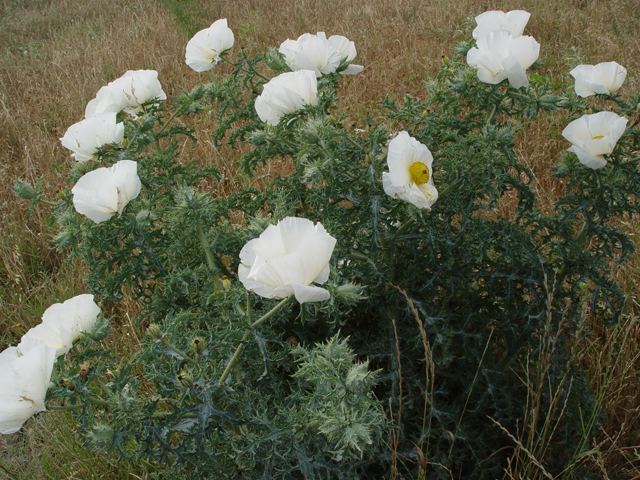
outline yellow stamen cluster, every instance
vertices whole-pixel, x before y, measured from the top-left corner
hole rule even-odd
[[[592,140],[593,139],[595,140],[604,138],[604,135],[595,135],[597,136],[592,136]]]
[[[429,169],[427,165],[421,162],[415,162],[410,165],[409,170],[410,175],[412,179],[415,184],[420,185],[427,183],[429,181],[430,175]]]

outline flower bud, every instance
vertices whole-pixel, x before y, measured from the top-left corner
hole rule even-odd
[[[192,373],[187,370],[182,369],[179,373],[178,372],[177,379],[180,384],[186,387],[190,387],[193,385],[194,379]]]
[[[335,293],[335,298],[339,301],[347,303],[356,303],[366,298],[366,297],[363,293],[363,288],[360,286],[350,282],[348,282],[336,288]]]
[[[205,338],[198,336],[192,339],[190,343],[190,349],[194,352],[198,354],[201,354],[204,350],[206,346]]]
[[[148,326],[146,333],[150,338],[154,339],[158,339],[162,338],[163,335],[160,326],[157,324],[153,323]]]

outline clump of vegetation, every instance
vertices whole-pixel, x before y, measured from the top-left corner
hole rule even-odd
[[[423,99],[408,96],[400,103],[384,100],[389,122],[351,129],[339,111],[339,86],[343,73],[355,69],[349,53],[315,71],[295,69],[303,59],[293,47],[250,58],[215,52],[234,65],[232,73],[199,86],[168,103],[146,98],[109,120],[110,144],[101,145],[70,173],[74,187],[56,207],[58,247],[88,262],[88,288],[106,308],[132,293],[143,305],[134,322],[141,344],[133,355],[120,359],[102,341],[109,332],[102,321],[55,370],[49,401],[72,408],[88,441],[95,449],[112,451],[127,459],[143,458],[176,475],[216,475],[220,478],[378,478],[389,475],[410,478],[497,478],[516,469],[521,478],[587,478],[591,474],[584,461],[602,410],[571,350],[576,336],[589,333],[585,315],[616,324],[626,298],[611,276],[611,263],[625,261],[634,246],[616,220],[637,213],[640,184],[636,156],[640,134],[634,119],[639,98],[623,99],[612,91],[602,96],[614,121],[592,125],[587,142],[605,140],[610,148],[597,150],[575,139],[573,152],[559,158],[554,171],[565,187],[553,210],[542,209],[531,185],[532,173],[518,158],[514,143],[531,119],[555,110],[588,123],[595,103],[558,88],[541,72],[527,79],[525,63],[515,87],[511,76],[489,84],[472,58],[477,44],[461,44],[428,85]],[[240,175],[246,187],[225,195],[217,191],[222,178],[217,168],[178,160],[178,152],[197,141],[189,119],[206,114],[213,120],[212,146],[244,152]],[[116,202],[108,206],[77,187],[98,169],[102,178],[94,189],[110,188]],[[137,164],[125,183],[116,171],[126,160]],[[20,185],[33,203],[41,199],[38,191]],[[611,131],[620,117],[632,122]],[[277,162],[279,173],[260,174]]]

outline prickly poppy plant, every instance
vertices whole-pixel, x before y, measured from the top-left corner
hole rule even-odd
[[[635,248],[616,220],[637,212],[640,183],[637,155],[640,133],[633,118],[638,100],[606,93],[598,105],[576,95],[568,74],[560,91],[536,64],[538,43],[522,34],[529,14],[492,12],[478,20],[474,43],[459,45],[420,97],[405,96],[402,102],[380,99],[387,118],[355,130],[341,122],[338,87],[355,54],[330,48],[332,67],[290,72],[292,53],[274,50],[251,58],[230,49],[234,35],[223,29],[227,44],[214,45],[212,32],[199,33],[186,52],[189,66],[197,48],[209,66],[222,61],[233,65],[231,73],[203,72],[203,84],[168,101],[156,97],[137,107],[135,116],[117,114],[125,129],[123,142],[88,141],[71,173],[70,187],[101,167],[106,170],[124,159],[135,162],[140,184],[132,195],[113,182],[107,214],[98,221],[75,212],[76,197],[67,191],[57,206],[58,246],[88,264],[87,286],[110,315],[111,334],[105,321],[78,341],[64,363],[57,363],[47,401],[72,408],[88,445],[133,460],[143,458],[171,478],[187,478],[501,478],[514,453],[515,441],[523,432],[534,377],[543,379],[537,400],[539,410],[553,417],[553,429],[540,438],[549,453],[540,457],[546,472],[590,479],[588,470],[579,460],[596,432],[597,422],[583,423],[584,417],[599,418],[586,380],[570,355],[573,338],[585,329],[585,315],[616,323],[626,299],[611,277],[611,264],[624,261]],[[554,111],[565,119],[571,135],[553,170],[565,187],[549,209],[533,189],[533,175],[516,152],[515,144],[531,119]],[[190,126],[200,115],[214,120],[211,142],[226,156],[237,158],[242,187],[225,194],[221,172],[192,155],[197,136]],[[135,300],[140,307],[131,318],[139,342],[131,353],[117,356],[109,345],[125,322],[124,298]],[[589,117],[599,107],[624,120],[592,131]],[[299,37],[295,48],[304,49],[323,38]],[[265,178],[259,173],[276,161],[279,174]],[[584,160],[586,155],[599,156],[598,169]],[[24,197],[38,196],[23,185]],[[544,355],[544,369],[534,360]]]

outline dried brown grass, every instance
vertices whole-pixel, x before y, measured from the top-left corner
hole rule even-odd
[[[85,104],[102,85],[129,69],[156,68],[167,94],[174,95],[208,77],[191,72],[183,63],[183,48],[191,33],[220,17],[227,17],[236,34],[236,45],[252,52],[278,45],[285,38],[319,30],[346,35],[357,43],[358,61],[367,67],[362,75],[346,79],[340,101],[356,123],[377,109],[378,100],[385,95],[399,100],[405,93],[422,94],[422,80],[435,72],[442,56],[449,55],[454,42],[467,37],[473,15],[491,8],[527,8],[533,14],[527,31],[542,43],[542,69],[564,84],[568,84],[569,56],[593,63],[614,59],[629,68],[629,76],[622,93],[638,92],[640,85],[640,17],[637,0],[524,0],[520,1],[374,0],[351,2],[336,0],[256,0],[209,2],[202,0],[90,0],[0,0],[0,178],[0,210],[2,217],[0,244],[0,346],[16,341],[26,328],[37,322],[42,311],[49,304],[82,291],[82,267],[65,265],[49,245],[53,229],[45,207],[29,215],[10,190],[16,177],[32,181],[42,177],[44,189],[54,199],[61,187],[71,160],[57,141],[68,126],[81,118]],[[583,361],[591,369],[594,385],[599,388],[604,360],[617,357],[617,363],[609,365],[619,387],[606,396],[606,408],[612,420],[604,429],[603,439],[610,438],[598,461],[609,466],[611,458],[624,459],[631,453],[621,447],[639,439],[630,437],[631,413],[637,414],[639,371],[637,348],[640,332],[636,323],[629,321],[612,330],[601,327],[585,343]],[[561,186],[549,173],[565,146],[559,135],[565,120],[558,115],[534,122],[522,135],[518,152],[524,163],[533,169],[540,198],[552,198]],[[190,155],[220,166],[227,179],[226,188],[233,188],[236,163],[204,141]],[[640,279],[640,256],[618,272],[634,304]],[[198,123],[205,141],[212,125],[205,119]],[[33,460],[39,455],[15,448],[13,453]],[[78,471],[88,471],[95,466],[87,459]],[[635,235],[638,227],[629,219],[628,230]],[[33,477],[44,475],[41,468]],[[103,479],[112,475],[105,470]]]

